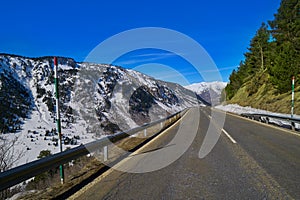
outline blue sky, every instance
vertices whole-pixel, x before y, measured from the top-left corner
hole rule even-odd
[[[141,1],[92,1],[88,0],[82,1],[62,1],[52,0],[38,1],[34,0],[22,1],[9,0],[1,2],[0,16],[1,20],[0,43],[0,52],[33,57],[52,55],[71,57],[78,61],[84,61],[86,57],[99,43],[116,34],[130,29],[142,27],[161,27],[175,30],[192,38],[202,45],[217,65],[224,81],[228,81],[229,75],[238,65],[240,61],[244,58],[243,53],[245,53],[251,39],[262,23],[273,19],[273,14],[277,12],[281,0],[253,0],[245,1],[239,0],[191,1],[161,0]],[[169,52],[148,49],[128,53],[113,63],[126,67],[143,70],[156,78],[164,78],[165,80],[181,82],[178,77],[168,74],[168,68],[176,71],[191,83],[203,81],[200,75],[196,76],[190,64],[178,56],[174,56]],[[157,67],[150,67],[148,63],[157,63]]]

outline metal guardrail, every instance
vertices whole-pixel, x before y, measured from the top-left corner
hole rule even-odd
[[[69,162],[75,159],[105,147],[111,144],[119,141],[135,134],[141,131],[171,119],[176,116],[180,117],[180,114],[184,114],[188,109],[178,112],[167,117],[154,122],[149,123],[139,127],[134,128],[128,131],[117,133],[83,145],[55,154],[49,156],[26,164],[11,169],[0,173],[0,191],[8,188],[20,183],[33,177],[46,171],[54,168],[58,166]]]
[[[266,114],[248,113],[242,113],[241,116],[251,119],[255,120],[269,124],[270,122],[270,118],[283,120],[286,121],[290,122],[292,131],[293,130],[295,130],[295,123],[300,124],[300,118],[289,117],[285,116],[275,115]]]

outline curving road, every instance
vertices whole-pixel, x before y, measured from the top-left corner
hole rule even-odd
[[[224,115],[219,111],[214,111],[213,115],[210,108],[193,108],[183,117],[181,121],[164,132],[152,141],[119,163],[120,168],[133,171],[144,164],[145,170],[149,163],[159,164],[170,158],[169,154],[164,155],[163,152],[174,152],[185,147],[181,143],[188,142],[189,138],[193,136],[192,130],[196,130],[195,138],[185,152],[175,161],[165,167],[155,171],[144,173],[130,173],[110,169],[87,186],[73,195],[70,199],[193,199],[300,199],[300,136],[291,132],[238,117],[227,113],[223,129],[219,127],[218,116]],[[210,154],[199,159],[199,151],[206,135],[209,130],[221,134]],[[161,152],[161,157],[154,161],[153,152]],[[205,142],[214,143],[211,139]],[[210,129],[208,128],[211,120],[212,121]],[[185,131],[180,131],[183,126]]]

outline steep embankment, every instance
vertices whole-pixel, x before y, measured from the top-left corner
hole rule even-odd
[[[231,99],[226,102],[228,104],[238,104],[242,106],[251,106],[251,107],[270,111],[274,112],[285,113],[290,113],[291,109],[291,91],[286,93],[280,94],[273,84],[269,81],[270,75],[266,72],[262,73],[259,73],[246,82],[238,89],[236,93]],[[295,113],[300,113],[300,86],[295,88]]]
[[[251,41],[247,52],[244,54],[245,58],[240,64],[238,69],[233,71],[230,77],[230,83],[225,87],[228,103],[236,103],[245,106],[250,106],[275,112],[289,113],[291,108],[291,96],[292,88],[291,79],[295,76],[295,112],[299,113],[300,104],[299,100],[300,94],[298,94],[300,90],[300,23],[300,5],[298,0],[282,0],[278,11],[274,16],[274,20],[262,24]]]

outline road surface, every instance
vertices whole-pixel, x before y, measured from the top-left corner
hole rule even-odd
[[[211,108],[193,108],[187,112],[180,122],[170,128],[148,144],[120,163],[120,166],[126,165],[126,169],[133,169],[139,164],[147,163],[150,153],[162,149],[173,149],[183,148],[177,143],[170,143],[176,134],[191,135],[189,131],[179,132],[179,128],[184,124],[192,130],[197,126],[195,138],[184,154],[171,164],[159,170],[145,173],[129,173],[111,169],[74,195],[69,199],[169,199],[300,199],[300,135],[293,134],[288,131],[251,121],[234,115],[226,114],[224,127],[218,127],[218,123],[213,123],[216,132],[222,130],[220,137],[211,152],[203,158],[199,158],[199,151],[206,135],[211,119]],[[139,162],[131,162],[130,158],[140,157]],[[157,160],[158,163],[163,161]]]

